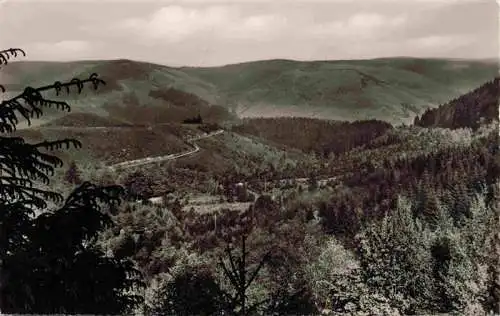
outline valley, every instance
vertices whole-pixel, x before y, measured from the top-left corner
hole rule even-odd
[[[189,287],[181,278],[205,276],[220,288],[229,288],[223,273],[217,267],[226,245],[235,245],[243,235],[252,249],[248,265],[256,265],[260,257],[268,260],[251,288],[250,303],[269,300],[278,305],[261,305],[260,315],[278,310],[282,313],[348,315],[406,315],[492,309],[495,287],[494,278],[483,271],[494,271],[496,264],[497,207],[500,170],[498,120],[499,78],[490,62],[398,58],[357,61],[306,62],[274,60],[208,68],[170,67],[126,60],[59,63],[11,63],[4,69],[10,79],[6,86],[15,91],[17,79],[22,85],[53,80],[58,76],[86,75],[95,71],[108,83],[102,89],[68,96],[73,109],[69,114],[49,110],[32,126],[23,123],[12,135],[34,142],[70,137],[82,141],[82,148],[54,149],[65,165],[55,171],[53,183],[41,185],[67,195],[87,180],[102,186],[118,184],[124,188],[123,204],[105,210],[116,225],[101,232],[95,242],[98,247],[117,260],[131,260],[145,283],[144,304],[134,312],[145,314],[148,308],[161,310],[178,292],[188,293],[191,302],[202,302],[198,297],[207,296],[207,306],[217,299],[202,291],[203,285],[192,291],[161,292],[172,284]],[[23,74],[34,73],[29,81]]]
[[[0,315],[275,316],[292,315],[323,316],[500,316],[500,111],[499,0],[363,0],[310,0],[45,1],[0,0],[1,47],[0,52]]]

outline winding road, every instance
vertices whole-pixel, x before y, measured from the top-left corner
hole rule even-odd
[[[112,170],[130,168],[169,160],[173,160],[192,155],[201,150],[200,147],[195,142],[199,140],[212,137],[224,133],[224,130],[220,129],[219,130],[186,139],[185,142],[193,147],[193,148],[187,151],[167,155],[151,157],[148,157],[132,160],[122,162],[108,166],[108,168]],[[125,126],[96,126],[92,127],[58,126],[44,126],[39,128],[47,129],[68,130],[83,130],[81,131],[92,129],[120,130],[127,129],[139,128],[143,129],[145,127]],[[269,184],[284,184],[287,182],[293,181],[303,184],[310,180],[308,178],[285,178],[287,179],[269,180]],[[334,181],[339,177],[331,177],[321,178],[317,180],[318,185],[322,186],[326,185],[329,181]],[[257,196],[261,195],[259,193],[248,188],[247,187],[248,192]],[[155,197],[150,199],[151,200],[157,202],[161,201],[161,197]]]
[[[161,156],[151,157],[147,157],[139,159],[127,161],[108,166],[108,168],[114,170],[118,168],[129,168],[168,160],[172,160],[191,155],[199,151],[200,147],[195,143],[195,141],[215,136],[223,133],[225,130],[218,130],[216,131],[187,139],[185,142],[193,146],[193,149],[183,152]]]
[[[195,142],[195,141],[215,136],[223,133],[225,131],[221,129],[213,132],[203,134],[199,136],[188,138],[185,142],[193,147],[191,150],[183,152],[161,156],[149,157],[126,161],[108,166],[108,168],[114,170],[118,168],[130,168],[157,162],[176,159],[191,155],[199,151],[200,150],[199,146]],[[63,130],[82,131],[86,131],[90,129],[95,130],[112,130],[137,129],[144,129],[143,125],[139,127],[135,126],[89,126],[85,127],[71,126],[38,126],[38,128],[48,130]],[[162,123],[157,125],[163,125]]]

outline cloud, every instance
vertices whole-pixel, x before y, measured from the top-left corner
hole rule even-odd
[[[161,8],[153,14],[149,19],[137,21],[138,30],[146,32],[146,35],[155,38],[166,38],[175,41],[185,38],[187,36],[200,31],[221,26],[227,19],[229,15],[227,7],[211,7],[204,10],[183,7],[174,5]]]
[[[27,51],[41,59],[48,59],[52,60],[55,59],[68,59],[69,55],[73,59],[82,59],[87,58],[93,49],[93,45],[86,41],[76,40],[65,40],[57,42],[37,42],[30,44],[26,48]]]
[[[451,49],[455,49],[462,46],[466,46],[471,43],[473,39],[469,37],[452,35],[444,36],[433,35],[429,36],[423,37],[408,40],[408,44],[411,46],[416,47],[420,49],[434,49],[440,47],[445,48],[449,50]]]
[[[66,51],[80,52],[85,51],[90,49],[90,47],[89,43],[85,41],[71,40],[65,40],[67,41],[62,41],[55,43],[51,45],[54,49],[58,49]]]
[[[5,47],[25,47],[29,59],[48,60],[128,58],[174,65],[217,65],[250,60],[274,58],[314,59],[341,59],[395,56],[433,56],[463,58],[483,58],[498,53],[498,2],[489,0],[242,0],[99,0],[95,4],[90,0],[7,0],[0,13],[0,29],[7,30],[0,40]]]
[[[299,18],[290,23],[289,17],[275,10],[270,13],[259,12],[251,14],[247,13],[239,6],[222,5],[200,6],[167,5],[160,8],[145,18],[129,18],[115,24],[114,31],[132,33],[139,41],[148,42],[162,40],[172,43],[176,43],[190,39],[205,37],[209,37],[215,40],[246,40],[265,41],[284,36],[312,37],[327,39],[334,36],[340,39],[357,37],[372,38],[383,31],[402,26],[407,20],[406,15],[388,16],[372,12],[365,12],[357,13],[337,21],[328,21],[304,20]]]
[[[385,16],[377,13],[365,12],[352,15],[348,19],[315,25],[311,26],[309,31],[311,35],[318,37],[330,36],[334,36],[339,39],[349,39],[355,37],[356,39],[363,38],[369,38],[373,39],[384,30],[387,31],[392,28],[400,27],[407,21],[407,17],[404,14],[393,17]]]
[[[252,15],[245,17],[238,8],[230,6],[211,6],[203,8],[199,8],[175,5],[171,5],[162,7],[150,15],[146,18],[130,18],[118,23],[115,27],[115,29],[128,31],[155,40],[166,40],[170,42],[177,42],[201,33],[205,33],[209,32],[211,37],[218,38],[233,39],[266,38],[276,33],[276,31],[286,25],[286,19],[281,16],[273,14]]]
[[[406,18],[403,15],[395,17],[387,17],[380,14],[372,13],[360,13],[352,16],[348,19],[347,26],[350,27],[367,29],[372,28],[376,28],[386,26],[398,26],[405,22]]]
[[[226,25],[219,36],[229,39],[258,39],[262,40],[266,39],[270,39],[276,36],[287,27],[288,20],[284,16],[269,14],[262,15],[256,15],[248,17],[239,21],[233,21],[233,24]]]

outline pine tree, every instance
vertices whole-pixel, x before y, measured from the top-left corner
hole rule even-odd
[[[249,306],[248,302],[247,291],[250,286],[253,282],[263,266],[269,259],[270,253],[266,253],[259,262],[256,268],[252,272],[248,268],[248,264],[247,260],[249,253],[246,248],[246,235],[241,235],[241,254],[238,256],[234,256],[233,249],[228,246],[225,251],[229,264],[227,264],[222,257],[219,257],[219,265],[222,269],[225,277],[229,280],[234,293],[232,294],[225,292],[223,292],[229,306],[232,314],[245,316],[253,314],[256,310],[268,301],[254,303]]]
[[[119,203],[124,189],[118,186],[98,187],[86,182],[72,192],[66,200],[60,193],[38,187],[40,182],[47,185],[56,168],[62,166],[63,162],[59,157],[48,153],[50,150],[82,146],[76,139],[66,139],[28,143],[21,137],[12,137],[5,134],[14,132],[21,116],[30,124],[32,118],[42,116],[44,108],[50,107],[70,111],[70,107],[66,102],[46,99],[42,94],[55,90],[57,97],[64,88],[69,93],[71,87],[76,87],[79,94],[88,82],[96,88],[105,82],[94,73],[88,79],[82,80],[75,78],[68,82],[58,82],[37,88],[27,87],[19,95],[1,102],[0,113],[0,152],[0,311],[6,313],[125,313],[141,301],[139,296],[126,294],[141,284],[139,276],[130,261],[107,258],[94,244],[97,234],[112,223],[103,206],[111,206]],[[13,48],[0,51],[0,65],[5,65],[12,56],[26,55],[22,49]],[[64,202],[61,208],[54,210],[47,210],[48,201],[58,204]],[[0,86],[1,92],[6,92],[5,87]],[[36,217],[36,211],[43,213]]]

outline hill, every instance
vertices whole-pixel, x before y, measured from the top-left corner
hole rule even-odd
[[[347,152],[358,146],[361,146],[382,135],[392,128],[390,124],[381,121],[371,120],[350,122],[321,120],[309,118],[285,117],[277,118],[251,118],[243,120],[241,124],[233,126],[232,130],[239,133],[252,135],[294,148],[301,150],[308,153],[313,152],[328,157],[331,153],[336,154]]]
[[[415,125],[426,127],[436,127],[449,128],[453,129],[467,127],[475,129],[479,128],[481,122],[488,123],[499,118],[500,78],[497,77],[493,80],[484,84],[478,88],[472,91],[434,109],[427,109],[422,116],[415,118]]]
[[[74,113],[70,113],[64,116],[55,119],[49,122],[41,125],[49,127],[51,126],[84,127],[97,127],[126,126],[130,126],[132,125],[119,120],[109,117],[100,116],[92,113],[78,112]]]
[[[92,127],[44,126],[16,131],[13,136],[22,136],[31,141],[40,141],[44,139],[53,140],[63,138],[75,138],[82,142],[82,148],[66,150],[59,153],[67,160],[74,160],[84,162],[91,162],[95,164],[103,163],[106,165],[153,156],[160,156],[182,152],[192,148],[184,141],[190,135],[202,133],[194,127],[177,124],[165,124],[158,126],[149,127],[137,126],[107,126]]]
[[[251,135],[295,148],[308,153],[313,152],[327,158],[330,154],[340,155],[366,144],[380,136],[388,137],[393,127],[386,122],[374,120],[355,121],[351,122],[322,120],[318,119],[290,117],[279,117],[277,118],[247,118],[232,127],[233,131],[247,135]],[[476,129],[498,120],[499,114],[499,77],[487,82],[479,87],[452,100],[436,108],[426,110],[421,117],[415,117],[414,124],[419,127],[456,129],[461,128],[469,128]],[[433,137],[438,137],[436,133]]]
[[[472,71],[462,61],[447,70],[437,70],[440,61],[426,61],[408,66],[409,59],[348,62],[363,67],[338,80],[344,92],[342,102],[370,96],[372,110],[379,115],[397,103],[382,103],[380,96],[407,91],[405,77],[388,79],[386,73],[410,71],[424,76],[419,85],[412,79],[414,96],[420,93],[437,98],[444,90],[426,84],[437,82],[463,95],[416,120],[418,126],[392,125],[380,120],[355,120],[355,110],[350,120],[332,121],[309,118],[246,118],[213,137],[191,141],[194,134],[219,128],[217,124],[200,124],[199,116],[209,123],[206,113],[215,121],[222,120],[218,115],[232,116],[229,111],[197,93],[177,86],[162,86],[149,76],[158,74],[152,65],[122,61],[103,66],[97,62],[91,69],[101,69],[111,77],[105,91],[91,98],[90,106],[80,103],[80,111],[51,121],[45,125],[15,132],[31,140],[73,137],[82,141],[84,150],[66,152],[68,161],[87,153],[89,160],[109,163],[192,150],[181,159],[172,159],[119,171],[104,168],[98,172],[77,160],[73,173],[98,184],[116,182],[124,185],[127,201],[108,210],[116,224],[100,234],[96,249],[117,260],[130,258],[140,270],[145,284],[145,304],[135,313],[142,314],[149,310],[157,314],[194,314],[180,312],[168,313],[166,305],[181,307],[220,300],[203,290],[228,285],[217,266],[227,245],[246,235],[242,261],[253,271],[253,264],[263,267],[249,293],[249,304],[270,301],[258,311],[258,315],[283,314],[423,315],[441,313],[475,315],[487,315],[499,310],[498,214],[500,163],[498,152],[498,113],[493,111],[498,88],[496,79],[469,93],[474,86],[461,71]],[[254,65],[250,71],[243,65],[227,66],[222,74],[208,74],[199,69],[171,71],[171,75],[190,83],[211,82],[203,87],[219,96],[243,100],[252,87],[231,96],[239,76],[249,75],[243,86],[265,71]],[[279,75],[291,61],[268,61],[279,69],[268,76]],[[60,174],[59,188],[67,190],[76,183]],[[286,86],[270,85],[266,97],[270,99]],[[53,265],[50,260],[59,256],[40,254],[41,262]],[[312,94],[314,86],[301,89],[302,95]],[[470,77],[482,84],[481,75],[470,72]],[[311,305],[311,311],[298,310],[297,305]],[[199,282],[186,289],[186,279]],[[231,87],[226,92],[214,93],[223,86]],[[291,100],[296,96],[291,92],[281,99]],[[369,69],[380,69],[378,74],[369,74]],[[226,248],[232,266],[231,248]],[[267,76],[254,80],[259,85]],[[58,64],[59,71],[71,71]],[[70,226],[63,219],[62,230]],[[159,206],[152,205],[152,200],[162,202]],[[138,79],[127,78],[133,72]]]
[[[2,81],[10,93],[15,93],[27,85],[37,86],[52,83],[58,80],[68,80],[74,77],[85,78],[95,72],[108,83],[96,92],[85,88],[81,95],[69,94],[69,101],[74,110],[94,113],[103,116],[109,116],[133,124],[176,122],[201,114],[204,119],[214,122],[234,119],[233,112],[241,117],[300,116],[351,121],[369,119],[379,119],[395,124],[412,122],[414,116],[460,95],[495,77],[498,68],[496,63],[491,62],[401,58],[388,58],[369,60],[337,61],[314,61],[270,60],[207,68],[180,67],[176,68],[122,59],[118,60],[62,62],[12,62],[2,69]],[[49,111],[45,118],[56,115]]]
[[[245,179],[247,183],[241,189],[256,195],[256,200],[234,211],[225,203],[213,202],[191,208],[186,198],[165,200],[165,208],[148,206],[131,207],[117,216],[118,227],[127,232],[124,237],[109,233],[111,242],[106,244],[133,257],[146,275],[154,277],[179,266],[192,268],[181,259],[172,259],[172,249],[182,248],[182,258],[199,255],[209,268],[217,266],[216,256],[230,240],[244,233],[252,237],[249,249],[266,253],[271,249],[281,256],[268,267],[283,266],[293,259],[289,267],[263,276],[259,284],[267,289],[273,289],[276,283],[290,285],[289,276],[306,270],[316,261],[308,277],[314,280],[303,287],[316,294],[308,299],[323,308],[328,302],[337,300],[335,308],[343,313],[380,315],[387,314],[416,315],[447,313],[486,315],[498,300],[498,252],[491,245],[497,246],[498,219],[498,180],[500,168],[497,121],[482,125],[480,129],[408,126],[386,127],[380,122],[346,123],[294,118],[249,119],[222,136],[203,140],[200,144],[203,150],[188,158],[159,167],[143,169],[145,179],[154,179],[154,192],[166,195],[173,190],[193,192],[200,188],[214,201],[223,200],[233,184]],[[318,130],[333,134],[343,130],[338,155],[315,161],[313,155],[297,154],[292,160],[290,148],[283,153],[261,144],[266,140],[300,147],[307,143],[304,139]],[[312,241],[327,239],[335,242],[335,247],[322,244],[319,252],[313,252]],[[381,127],[380,135],[365,139],[364,130],[375,129]],[[375,293],[376,297],[366,304],[359,299],[366,293]],[[268,183],[273,179],[294,179],[286,184]],[[349,138],[362,140],[360,146],[349,146]],[[334,179],[323,186],[317,180],[324,176]],[[388,312],[382,302],[389,302],[397,312]],[[331,294],[332,289],[348,299],[344,301]],[[330,284],[325,288],[318,288],[316,280]],[[465,107],[473,107],[481,99],[474,99]],[[307,175],[305,189],[299,182]],[[339,258],[343,252],[350,255]]]
[[[380,119],[393,123],[400,123],[429,108],[458,96],[492,78],[497,74],[498,68],[496,63],[432,59],[396,58],[385,59],[338,61],[318,61],[308,62],[285,60],[274,60],[245,63],[214,68],[182,68],[183,72],[202,79],[213,84],[240,116],[260,117],[279,116],[300,116],[344,120]]]
[[[64,93],[59,97],[52,93],[45,94],[46,97],[66,100],[75,112],[88,112],[96,115],[113,118],[129,124],[138,125],[168,123],[179,123],[200,114],[205,122],[214,123],[232,119],[230,113],[224,108],[215,104],[214,100],[208,96],[213,93],[205,93],[198,88],[203,87],[204,83],[167,67],[163,66],[126,60],[114,60],[110,61],[84,61],[60,63],[56,62],[16,62],[10,63],[4,67],[2,79],[9,95],[15,95],[21,92],[26,85],[35,87],[59,81],[66,81],[75,77],[81,79],[87,78],[91,73],[97,73],[107,84],[96,91],[92,89],[84,89],[81,94],[77,94],[76,90],[68,95]],[[61,117],[61,113],[48,109],[44,115],[44,123],[48,120]]]

